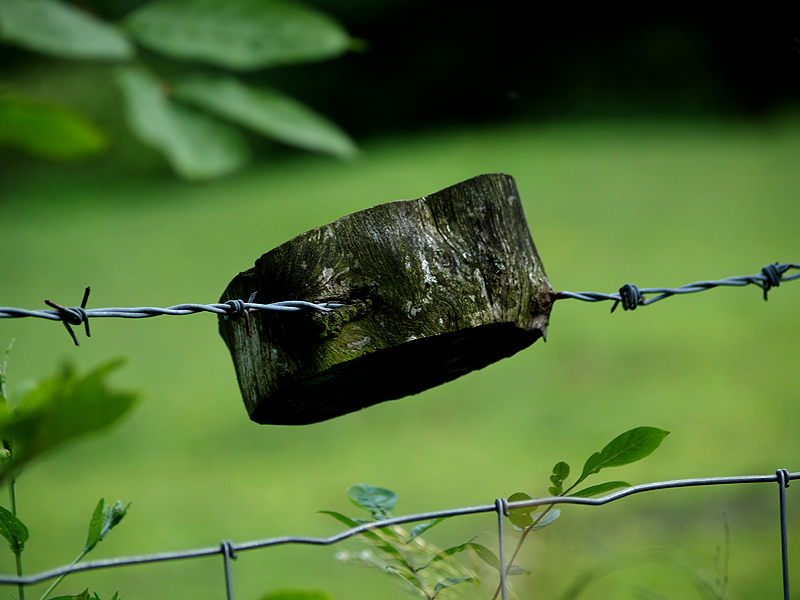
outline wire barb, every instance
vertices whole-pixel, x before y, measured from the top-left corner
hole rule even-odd
[[[87,286],[85,289],[83,298],[80,307],[66,308],[48,300],[44,300],[46,304],[57,310],[60,319],[63,324],[72,338],[76,346],[80,346],[75,334],[70,325],[77,325],[84,324],[87,337],[91,337],[90,332],[87,312],[85,309],[91,288]]]
[[[593,292],[581,292],[577,293],[564,291],[553,292],[550,297],[555,300],[571,298],[587,302],[613,301],[612,313],[621,303],[623,310],[634,310],[639,306],[645,306],[674,295],[693,293],[724,286],[735,287],[743,287],[751,284],[760,287],[763,291],[764,300],[767,300],[768,291],[782,282],[800,278],[800,273],[786,275],[789,270],[796,269],[800,270],[800,263],[773,263],[762,268],[760,274],[734,277],[713,281],[702,281],[689,284],[676,288],[647,288],[639,289],[635,284],[624,284],[616,294],[605,294]],[[650,298],[644,298],[648,294],[658,294]]]
[[[180,316],[204,312],[211,312],[229,319],[237,319],[244,316],[247,333],[251,334],[250,311],[266,311],[289,312],[311,311],[328,312],[344,305],[333,302],[318,303],[296,300],[280,301],[267,304],[254,303],[256,292],[252,293],[247,302],[237,299],[215,304],[182,304],[166,308],[146,307],[130,308],[126,307],[86,309],[90,288],[87,287],[80,307],[67,308],[48,300],[44,302],[55,310],[30,310],[8,307],[0,307],[0,318],[13,318],[34,317],[61,321],[69,332],[75,344],[79,345],[77,338],[70,325],[84,324],[87,336],[90,337],[88,319],[103,317],[134,318],[145,318],[166,315]]]

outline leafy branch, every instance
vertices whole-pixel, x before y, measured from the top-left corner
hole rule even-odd
[[[135,394],[111,391],[106,384],[107,376],[123,363],[119,360],[108,362],[81,378],[71,367],[65,367],[53,376],[40,382],[24,396],[18,407],[12,407],[8,401],[5,390],[7,358],[10,350],[10,345],[0,369],[0,439],[3,443],[0,458],[0,481],[9,481],[11,510],[0,506],[0,536],[6,539],[15,558],[18,577],[23,575],[22,554],[29,537],[28,527],[17,516],[16,478],[23,466],[32,460],[76,438],[109,426],[123,416],[135,403]],[[101,498],[92,514],[85,544],[72,565],[83,559],[126,516],[130,503],[123,505],[120,501],[108,506]],[[91,600],[88,590],[80,594],[61,596],[50,600]],[[40,600],[45,600],[66,575],[62,575],[45,591]],[[18,584],[18,600],[25,600],[24,585]],[[100,600],[95,593],[94,600]],[[111,599],[117,600],[117,594]]]
[[[415,526],[410,533],[396,525],[362,532],[360,536],[376,550],[377,554],[367,551],[356,554],[344,552],[337,555],[341,559],[370,566],[395,577],[416,596],[431,600],[460,584],[467,582],[478,588],[481,583],[475,568],[469,568],[455,560],[460,555],[466,554],[484,563],[499,573],[509,576],[528,574],[528,570],[514,563],[528,534],[554,523],[561,514],[553,503],[541,509],[537,507],[510,508],[508,517],[515,529],[522,534],[509,561],[503,565],[492,550],[476,542],[476,536],[464,543],[441,550],[423,539],[422,535],[445,519],[439,518]],[[575,490],[588,478],[606,468],[626,465],[645,458],[658,448],[668,432],[652,427],[639,427],[625,432],[587,459],[579,477],[565,489],[571,470],[566,462],[557,462],[552,471],[548,491],[554,497],[564,496],[589,497],[607,493],[619,488],[630,487],[626,481],[610,481]],[[370,519],[353,519],[334,511],[322,511],[350,528],[390,518],[398,500],[396,493],[386,489],[364,484],[349,487],[347,494],[352,503],[370,513]],[[510,503],[534,500],[532,496],[518,491],[507,498]],[[491,599],[496,599],[502,589],[498,586]]]
[[[161,152],[178,175],[193,180],[215,178],[240,168],[248,161],[249,151],[244,131],[307,150],[350,159],[356,152],[356,145],[340,128],[299,101],[274,88],[248,83],[240,74],[270,68],[333,58],[358,45],[334,19],[319,11],[290,0],[157,0],[139,5],[118,22],[110,22],[64,0],[3,0],[0,4],[0,41],[59,59],[99,61],[109,64],[106,74],[122,91],[125,118],[130,129],[142,142]],[[0,144],[44,158],[59,160],[81,159],[104,151],[109,145],[104,133],[85,116],[67,107],[14,94],[0,96]]]
[[[629,483],[622,481],[610,481],[584,488],[575,492],[571,492],[590,476],[598,473],[605,468],[622,466],[636,462],[648,456],[657,449],[669,432],[652,427],[639,427],[630,430],[616,437],[600,451],[593,454],[586,460],[580,477],[565,490],[564,485],[570,474],[570,466],[564,461],[556,463],[550,476],[551,486],[547,489],[553,497],[567,496],[580,497],[591,497],[607,493],[619,488],[632,487]],[[514,508],[509,511],[509,519],[515,528],[522,533],[508,564],[504,566],[507,575],[513,574],[517,568],[513,564],[525,540],[530,533],[553,523],[560,515],[560,511],[552,504],[538,512],[535,507],[525,508]],[[508,497],[509,502],[532,500],[532,496],[522,492],[518,492]],[[496,599],[500,592],[499,585],[492,598]]]

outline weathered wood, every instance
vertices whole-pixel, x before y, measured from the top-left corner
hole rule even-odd
[[[332,312],[252,312],[252,335],[248,337],[244,323],[220,318],[219,329],[231,352],[242,394],[250,418],[258,423],[303,424],[318,422],[382,402],[426,390],[515,353],[545,335],[551,306],[550,287],[529,231],[513,178],[502,173],[479,176],[420,199],[391,202],[361,211],[305,233],[264,254],[252,268],[235,276],[220,300],[247,299],[254,290],[260,303],[292,299],[345,304]]]

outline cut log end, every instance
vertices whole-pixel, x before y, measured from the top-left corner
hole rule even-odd
[[[246,298],[255,290],[261,303],[290,299],[344,304],[331,312],[251,313],[252,335],[248,336],[243,323],[220,318],[220,332],[231,352],[244,402],[252,420],[267,424],[305,424],[318,422],[434,387],[520,351],[545,335],[551,306],[550,288],[530,234],[512,177],[493,173],[477,177],[420,199],[393,202],[355,213],[301,235],[262,256],[253,268],[238,275],[227,287],[221,301]]]

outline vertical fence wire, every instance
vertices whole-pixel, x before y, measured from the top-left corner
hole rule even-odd
[[[789,486],[790,475],[787,469],[779,469],[776,474],[779,490],[780,523],[781,535],[781,546],[784,596],[784,600],[790,600],[788,548],[788,532],[785,489]]]

